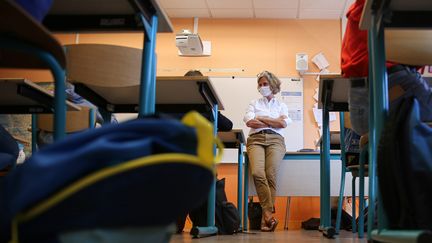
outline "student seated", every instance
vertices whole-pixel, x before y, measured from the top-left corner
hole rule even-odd
[[[414,67],[388,61],[386,63],[388,78],[388,82],[390,101],[390,110],[395,109],[404,97],[416,97],[420,105],[421,121],[432,121],[432,91],[427,83],[416,70],[420,67]],[[344,37],[342,44],[341,59],[341,66],[342,72],[345,77],[368,77],[369,65],[368,49],[367,40],[367,30],[359,30],[359,24],[365,0],[356,0],[349,9],[346,15],[348,20]],[[369,112],[369,85],[365,82],[352,82],[349,97],[349,107],[352,126],[353,130],[359,135],[363,135],[368,132]],[[401,89],[400,95],[392,96],[393,91],[397,91],[397,89]]]

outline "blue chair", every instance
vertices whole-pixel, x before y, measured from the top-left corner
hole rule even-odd
[[[131,121],[120,124],[110,124],[102,127],[71,135],[60,141],[42,148],[23,164],[6,176],[0,187],[0,207],[2,211],[0,218],[0,242],[61,242],[117,242],[130,242],[137,238],[141,242],[168,242],[171,234],[170,227],[177,217],[193,209],[206,200],[215,175],[213,148],[215,140],[211,124],[196,112],[185,115],[183,124],[175,120],[149,118]]]
[[[338,234],[340,230],[342,211],[342,205],[345,186],[345,177],[346,173],[352,173],[352,200],[353,204],[352,211],[352,231],[353,233],[357,232],[356,213],[356,208],[355,204],[356,200],[356,179],[359,178],[359,200],[358,235],[361,239],[364,235],[364,209],[365,205],[364,194],[364,177],[368,176],[367,171],[367,165],[366,165],[368,149],[367,142],[367,135],[361,136],[359,144],[360,153],[346,152],[344,142],[345,136],[345,128],[351,128],[348,115],[345,117],[343,112],[341,112],[340,117],[341,131],[340,135],[341,145],[341,160],[342,162],[340,191],[338,203],[338,207],[336,219],[336,233]],[[351,164],[347,162],[349,160],[358,160],[359,164]]]

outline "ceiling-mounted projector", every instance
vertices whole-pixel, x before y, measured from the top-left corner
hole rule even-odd
[[[179,50],[179,55],[182,56],[209,56],[211,53],[211,43],[208,41],[202,41],[200,37],[197,33],[192,33],[188,30],[182,30],[182,32],[177,34],[176,35],[176,45]]]

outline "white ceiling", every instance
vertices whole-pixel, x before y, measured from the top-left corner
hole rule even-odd
[[[190,18],[194,17],[205,18],[254,18],[287,19],[340,19],[345,15],[347,8],[356,0],[158,0],[170,18]]]

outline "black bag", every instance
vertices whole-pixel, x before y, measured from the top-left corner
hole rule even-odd
[[[215,219],[215,224],[219,231],[218,234],[232,234],[238,232],[240,225],[240,217],[237,209],[233,203],[227,202],[227,199],[225,191],[225,178],[216,181],[216,196]],[[193,227],[202,227],[207,226],[207,205],[208,199],[203,204],[189,213],[189,216],[193,224]],[[177,225],[177,232],[179,233],[183,230],[185,217],[178,220]]]
[[[240,219],[238,211],[234,204],[230,202],[224,201],[219,204],[218,202],[216,205],[216,225],[219,231],[218,233],[221,234],[233,234],[239,231],[240,225]]]
[[[429,205],[432,200],[432,162],[432,129],[428,126],[420,121],[420,110],[418,102],[415,98],[407,98],[402,101],[400,106],[392,111],[382,133],[378,148],[377,163],[379,185],[385,211],[388,218],[390,228],[395,229],[432,229],[432,207]]]
[[[252,230],[260,230],[261,228],[262,213],[262,209],[260,203],[258,202],[253,202],[253,200],[250,200],[248,204],[248,209],[249,229]]]
[[[311,218],[301,223],[301,227],[306,230],[319,230],[320,220],[319,218]],[[351,230],[352,228],[352,217],[344,210],[342,210],[341,219],[340,229]],[[334,228],[336,224],[337,212],[337,208],[332,208],[331,211],[331,224]]]
[[[307,220],[302,222],[301,225],[302,228],[306,230],[318,230],[319,228],[320,223],[320,219],[318,218],[311,218]]]
[[[240,217],[237,208],[231,202],[227,202],[227,199],[225,191],[225,178],[218,180],[217,184],[216,193],[216,197],[215,224],[219,230],[218,234],[233,234],[239,231],[240,225]]]

